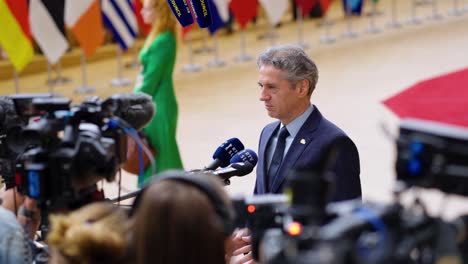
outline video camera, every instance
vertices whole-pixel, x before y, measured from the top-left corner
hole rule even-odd
[[[282,202],[278,202],[280,196],[245,198],[235,206],[238,215],[247,221],[237,225],[249,227],[252,235],[252,251],[254,258],[262,263],[420,263],[434,263],[449,259],[461,263],[468,263],[467,231],[468,223],[468,215],[461,216],[455,220],[450,222],[428,214],[423,203],[417,197],[411,206],[404,207],[399,194],[411,190],[413,186],[439,189],[445,193],[468,196],[468,129],[418,120],[404,120],[400,126],[400,135],[396,141],[397,151],[396,170],[399,189],[396,193],[394,202],[389,204],[354,201],[328,203],[329,194],[333,184],[333,175],[330,175],[329,165],[314,169],[293,171],[287,178],[288,187]],[[328,161],[333,162],[333,147],[329,157]],[[260,207],[266,210],[252,210]],[[265,201],[261,203],[255,201]]]
[[[127,112],[122,107],[132,100],[140,100],[143,95],[129,97],[115,95],[105,100],[94,97],[89,98],[77,105],[72,105],[69,99],[48,94],[32,94],[30,95],[13,95],[2,99],[2,108],[8,108],[8,112],[4,111],[8,116],[15,112],[16,118],[5,121],[0,129],[1,135],[0,154],[1,172],[9,188],[17,186],[19,190],[28,196],[38,200],[40,204],[50,209],[57,208],[67,208],[83,196],[88,195],[95,183],[103,179],[113,181],[120,164],[126,160],[127,137],[125,133],[132,133],[132,126],[114,114]]]

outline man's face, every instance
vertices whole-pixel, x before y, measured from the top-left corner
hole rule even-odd
[[[288,80],[284,79],[284,74],[282,70],[277,69],[270,65],[266,65],[261,67],[259,71],[259,79],[258,83],[260,87],[260,101],[263,101],[269,116],[273,118],[279,119],[282,123],[287,124],[295,118],[300,98],[296,89],[294,89]]]

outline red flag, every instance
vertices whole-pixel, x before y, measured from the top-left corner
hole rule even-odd
[[[141,11],[143,7],[141,0],[133,0],[132,7],[133,5],[133,10],[135,14],[139,28],[143,36],[147,36],[149,33],[151,29],[151,24],[146,24],[143,20],[142,16],[141,15]]]
[[[296,0],[296,2],[297,6],[301,8],[302,16],[304,17],[308,15],[312,9],[317,3],[317,0]]]
[[[256,0],[232,0],[229,4],[229,8],[233,14],[236,20],[239,24],[241,29],[245,29],[246,25],[257,15],[258,1]]]
[[[329,8],[333,0],[318,0],[320,1],[321,11],[322,9],[322,14],[325,15]]]
[[[182,39],[186,39],[185,38],[187,34],[195,25],[195,23],[192,24],[186,27],[182,27]]]

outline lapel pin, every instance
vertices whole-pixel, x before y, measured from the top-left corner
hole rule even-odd
[[[306,140],[305,139],[301,139],[300,142],[302,144],[306,144]]]

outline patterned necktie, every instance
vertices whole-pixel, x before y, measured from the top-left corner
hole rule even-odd
[[[275,179],[279,169],[281,165],[284,154],[285,146],[285,141],[289,134],[288,130],[287,130],[286,126],[283,126],[280,130],[280,134],[279,134],[274,154],[271,161],[269,169],[267,175],[268,175],[267,186],[267,191],[269,191]]]

